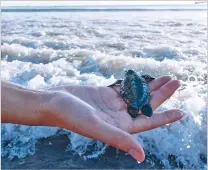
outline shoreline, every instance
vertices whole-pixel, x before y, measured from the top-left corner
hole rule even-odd
[[[35,154],[21,159],[15,158],[9,161],[7,157],[2,158],[2,169],[61,169],[67,169],[65,168],[74,169],[116,169],[156,169],[160,169],[164,168],[163,164],[154,156],[148,155],[148,152],[145,160],[143,163],[139,164],[129,155],[122,151],[118,152],[115,148],[111,147],[107,148],[104,154],[99,156],[98,158],[87,159],[87,160],[71,151],[65,151],[67,147],[70,143],[70,141],[66,135],[59,136],[55,136],[44,139],[40,139],[36,144],[36,150]],[[154,159],[154,162],[150,161]]]

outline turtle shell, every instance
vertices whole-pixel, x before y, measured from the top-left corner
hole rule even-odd
[[[149,100],[150,90],[148,85],[144,78],[141,78],[143,77],[137,75],[133,70],[129,70],[125,73],[125,77],[123,81],[121,82],[120,93],[123,99],[124,99],[128,106],[139,111],[140,108],[149,103]]]

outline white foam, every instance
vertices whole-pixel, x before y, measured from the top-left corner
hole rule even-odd
[[[36,76],[30,80],[28,81],[27,86],[32,89],[36,89],[43,88],[45,85],[46,87],[46,84],[43,77],[39,75]]]
[[[206,14],[199,12],[200,13],[189,12],[185,13],[177,12],[171,12],[166,15],[163,13],[156,13],[142,12],[136,13],[132,12],[130,19],[127,13],[99,13],[99,15],[95,15],[91,13],[65,13],[57,15],[56,13],[42,13],[37,16],[31,13],[3,13],[2,39],[1,52],[2,57],[1,66],[1,75],[2,79],[18,83],[34,89],[44,88],[48,88],[52,86],[72,84],[107,85],[122,77],[123,70],[129,68],[134,69],[139,73],[149,74],[153,76],[170,75],[180,80],[183,87],[161,106],[156,111],[163,111],[172,108],[180,108],[184,113],[184,118],[177,122],[163,126],[154,130],[141,133],[135,135],[142,144],[145,150],[153,154],[164,163],[165,168],[175,168],[168,159],[170,154],[175,155],[177,165],[180,161],[188,170],[190,168],[197,169],[206,167],[205,163],[200,159],[200,154],[207,156],[206,149],[206,137],[207,127],[206,122],[207,118],[206,114],[207,90],[205,83],[205,78],[207,73],[206,56],[206,42],[203,37],[206,37]],[[9,158],[13,158],[16,156],[21,158],[35,153],[35,144],[38,139],[55,135],[59,128],[26,126],[7,124],[2,124],[2,155]],[[67,131],[65,134],[68,134],[71,141],[68,148],[86,159],[97,158],[106,151],[106,146],[100,142],[89,139]],[[25,17],[31,17],[26,22]],[[54,18],[58,18],[54,23]],[[13,27],[9,27],[11,23]]]
[[[1,130],[2,136],[2,149],[3,147],[2,154],[3,156],[7,156],[9,159],[13,159],[15,157],[23,158],[27,156],[27,155],[31,155],[35,153],[35,146],[37,139],[44,138],[55,135],[58,129],[59,128],[51,127],[36,127],[20,125],[7,124],[3,124],[1,125],[2,131]]]
[[[96,141],[93,140],[79,135],[75,133],[71,133],[70,135],[70,139],[71,143],[68,147],[68,149],[73,151],[77,154],[84,157],[85,159],[96,158],[100,155],[104,153],[107,146],[105,146],[102,142]]]

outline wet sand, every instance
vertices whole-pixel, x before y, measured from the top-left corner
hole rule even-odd
[[[69,143],[69,140],[67,136],[61,135],[63,136],[57,136],[39,140],[36,145],[36,151],[34,155],[21,159],[16,158],[12,160],[9,160],[5,158],[2,159],[2,169],[116,169],[163,169],[164,167],[160,161],[154,156],[150,155],[147,153],[145,161],[143,163],[139,164],[129,155],[121,151],[118,152],[115,148],[111,147],[108,148],[105,153],[97,158],[90,159],[86,160],[78,155],[73,153],[72,151],[65,151]]]

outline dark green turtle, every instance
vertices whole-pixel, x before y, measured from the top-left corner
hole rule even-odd
[[[148,85],[149,82],[155,79],[156,78],[150,77],[152,76],[146,75],[138,76],[136,72],[132,70],[129,70],[125,72],[125,75],[124,80],[118,80],[114,83],[108,86],[108,87],[112,87],[116,85],[120,84],[120,91],[119,93],[124,100],[127,104],[127,110],[131,117],[136,118],[138,115],[139,110],[141,109],[142,114],[147,116],[149,117],[151,116],[153,111],[152,110],[150,103],[149,96],[150,98],[150,89]]]

